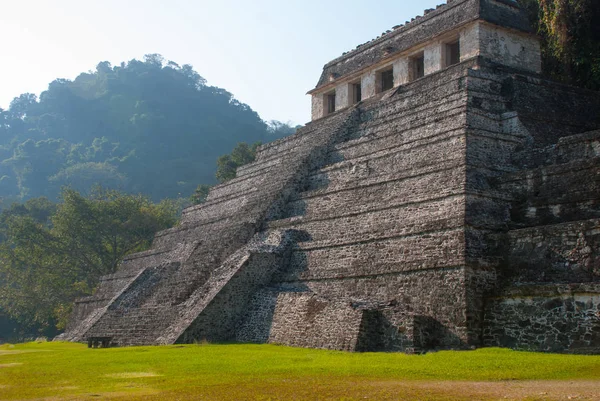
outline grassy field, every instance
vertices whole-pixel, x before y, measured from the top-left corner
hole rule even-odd
[[[197,345],[100,349],[87,349],[84,345],[67,343],[31,343],[0,346],[0,400],[87,400],[110,399],[143,400],[418,400],[493,400],[498,399],[529,400],[600,400],[600,357],[527,353],[496,349],[487,349],[465,352],[441,352],[422,355],[387,354],[360,354],[292,348],[269,345]]]

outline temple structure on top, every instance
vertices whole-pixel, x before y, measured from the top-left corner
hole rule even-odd
[[[446,4],[425,11],[424,15],[384,33],[376,39],[364,44],[326,64],[315,89],[308,92],[312,97],[312,119],[316,120],[370,98],[378,94],[401,86],[478,56],[503,65],[537,73],[541,72],[540,40],[533,34],[526,16],[514,0],[467,1],[451,0]]]
[[[297,346],[359,351],[420,351],[429,349],[498,346],[542,351],[600,353],[600,94],[552,82],[541,75],[540,45],[518,3],[507,0],[452,0],[327,63],[312,95],[312,121],[292,136],[259,147],[256,161],[239,168],[235,179],[212,188],[206,203],[185,209],[178,227],[158,233],[150,251],[128,256],[114,274],[104,277],[94,295],[76,302],[69,326],[61,339],[108,345],[166,344],[197,341],[269,342]]]

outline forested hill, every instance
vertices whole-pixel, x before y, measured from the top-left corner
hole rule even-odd
[[[5,200],[21,200],[42,195],[54,200],[64,185],[86,193],[96,182],[105,187],[149,195],[155,200],[189,196],[199,184],[213,184],[217,157],[228,153],[240,142],[267,142],[290,133],[289,126],[282,124],[268,125],[249,106],[238,101],[224,89],[207,85],[205,80],[190,66],[167,62],[159,55],[146,55],[144,61],[132,60],[115,67],[107,62],[100,62],[95,71],[81,74],[73,81],[58,78],[39,96],[24,94],[14,99],[8,110],[0,110],[0,197]]]

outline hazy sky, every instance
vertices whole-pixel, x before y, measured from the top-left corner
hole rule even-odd
[[[222,87],[234,94],[237,99],[248,104],[266,120],[275,119],[303,123],[309,120],[310,99],[305,93],[314,87],[320,75],[323,64],[362,43],[444,1],[440,0],[319,1],[314,0],[0,0],[0,35],[2,42],[0,57],[0,107],[7,108],[13,97],[25,92],[39,93],[47,88],[48,83],[57,78],[73,79],[81,72],[93,70],[100,60],[116,64],[151,53],[158,53],[179,64],[190,64],[212,85]]]

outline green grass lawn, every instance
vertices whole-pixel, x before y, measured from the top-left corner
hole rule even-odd
[[[61,343],[0,345],[0,400],[35,399],[62,400],[110,399],[161,400],[281,400],[293,399],[324,400],[402,399],[439,400],[505,399],[505,392],[521,386],[523,391],[516,392],[511,399],[562,399],[559,395],[581,383],[600,389],[600,356],[580,356],[528,353],[497,349],[486,349],[464,352],[443,352],[415,355],[376,353],[363,354],[292,348],[270,345],[197,345],[100,349],[87,349],[83,344]],[[544,390],[547,383],[563,388],[556,391]],[[586,393],[575,399],[593,399],[593,393]]]

